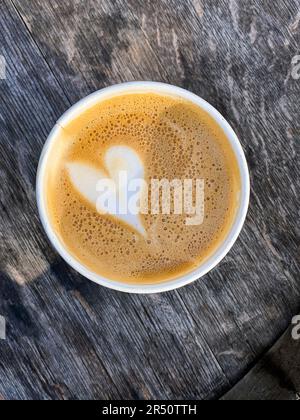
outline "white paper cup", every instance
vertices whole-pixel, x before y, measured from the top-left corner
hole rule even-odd
[[[65,261],[78,272],[88,279],[100,285],[123,292],[144,294],[163,292],[179,288],[201,278],[219,264],[233,246],[241,231],[246,217],[249,204],[250,184],[248,167],[242,147],[234,131],[221,114],[212,106],[204,100],[192,93],[181,88],[162,83],[152,82],[130,82],[109,87],[96,92],[83,99],[73,106],[60,118],[50,134],[42,151],[37,174],[37,201],[41,221],[49,239],[53,246]],[[195,270],[176,279],[155,284],[130,284],[105,278],[91,271],[72,256],[58,238],[51,224],[47,214],[45,197],[44,180],[49,152],[59,131],[61,126],[65,125],[89,108],[103,100],[126,93],[144,93],[153,92],[162,94],[179,96],[194,103],[211,115],[225,133],[235,154],[239,166],[241,181],[241,191],[240,204],[231,230],[215,252]]]

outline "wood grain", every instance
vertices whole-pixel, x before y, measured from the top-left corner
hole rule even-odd
[[[248,400],[252,401],[263,400],[274,400],[295,401],[300,399],[300,366],[299,361],[300,339],[294,340],[292,334],[292,328],[290,328],[278,342],[263,358],[251,371],[246,377],[221,399],[224,400]]]
[[[300,308],[299,259],[299,155],[300,115],[299,104],[300,81],[291,77],[291,59],[299,52],[299,3],[295,0],[276,0],[272,2],[221,0],[120,1],[80,0],[1,0],[0,5],[0,53],[7,60],[7,80],[0,80],[0,180],[0,314],[7,318],[7,341],[0,341],[0,398],[29,399],[149,399],[153,398],[210,399],[219,397],[238,382],[284,331]],[[251,171],[252,193],[250,210],[244,231],[234,248],[219,267],[200,281],[178,291],[152,296],[130,296],[97,287],[70,269],[51,249],[39,223],[35,201],[35,175],[41,148],[57,118],[72,104],[90,92],[108,85],[129,80],[159,80],[187,88],[212,103],[231,123],[243,144]]]

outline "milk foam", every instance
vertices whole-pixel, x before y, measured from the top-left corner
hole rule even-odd
[[[85,199],[101,214],[109,214],[118,220],[124,222],[133,228],[142,235],[146,237],[146,232],[138,214],[133,214],[128,207],[123,211],[124,215],[120,210],[120,205],[119,200],[126,200],[127,205],[131,198],[135,194],[137,200],[139,199],[138,192],[128,190],[128,183],[120,182],[122,174],[126,174],[127,182],[144,178],[144,165],[140,158],[134,150],[128,147],[122,146],[115,146],[108,149],[104,159],[106,173],[102,170],[94,168],[86,163],[78,162],[71,162],[66,165],[72,184]],[[116,203],[112,206],[104,206],[101,195],[105,193],[105,200],[109,203]],[[101,191],[99,187],[101,184],[106,186],[105,191]]]

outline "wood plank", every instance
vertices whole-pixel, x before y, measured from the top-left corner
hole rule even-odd
[[[213,392],[215,387],[227,386],[227,381],[207,345],[200,339],[193,344],[193,336],[197,327],[191,321],[178,319],[177,333],[173,332],[169,324],[177,315],[167,296],[160,299],[160,304],[168,311],[161,320],[161,309],[157,309],[156,317],[161,321],[161,325],[150,319],[147,311],[154,303],[152,299],[127,296],[102,289],[88,282],[68,268],[50,249],[46,242],[37,219],[34,192],[34,174],[42,144],[55,120],[68,104],[63,92],[52,73],[41,57],[40,52],[12,7],[6,2],[1,11],[1,24],[6,38],[3,43],[8,66],[7,80],[3,84],[1,93],[4,106],[0,109],[3,123],[1,129],[2,179],[15,179],[15,184],[8,181],[1,197],[1,203],[4,211],[1,215],[1,231],[4,239],[1,250],[1,297],[0,310],[6,318],[8,329],[7,342],[1,342],[1,360],[0,393],[3,398],[142,398],[175,396],[182,398],[192,396],[205,398]],[[208,375],[210,379],[202,382],[198,379]],[[114,329],[116,320],[121,320]],[[23,165],[18,165],[19,159]]]
[[[282,338],[278,342],[251,371],[248,375],[228,393],[221,400],[248,400],[252,401],[263,400],[277,400],[294,401],[300,399],[300,368],[299,361],[300,339],[293,339],[292,332],[293,328],[289,328]]]
[[[49,267],[55,262],[56,256],[45,239],[38,219],[35,201],[35,173],[42,146],[52,126],[69,104],[49,68],[42,58],[20,19],[9,3],[1,2],[0,24],[1,30],[0,37],[1,53],[7,61],[7,80],[0,80],[1,119],[1,140],[0,144],[1,158],[1,205],[0,222],[1,226],[0,271],[0,313],[6,318],[7,328],[7,340],[0,343],[0,395],[4,398],[62,398],[75,396],[67,388],[63,379],[65,374],[64,369],[73,369],[74,373],[70,375],[70,380],[77,375],[78,391],[79,395],[85,383],[84,361],[76,362],[76,354],[73,361],[68,349],[60,350],[61,344],[54,333],[59,325],[51,308],[60,297],[53,283],[54,278]],[[58,350],[65,354],[65,360],[57,361],[57,368],[62,380],[53,377],[53,373],[47,366],[52,358],[55,366]],[[94,372],[102,375],[107,384],[105,393],[115,388],[100,362]],[[52,317],[48,318],[43,309],[47,296],[53,296],[48,303]],[[80,374],[75,370],[78,362],[81,368]],[[89,352],[93,352],[92,345],[88,345]],[[39,294],[42,287],[44,298]],[[76,315],[72,320],[76,326]],[[70,356],[70,364],[65,366]],[[79,330],[78,342],[81,337]]]
[[[0,53],[7,57],[8,79],[0,82],[1,179],[3,186],[0,191],[1,276],[0,287],[0,314],[6,316],[8,323],[8,340],[0,343],[0,394],[5,398],[129,398],[189,398],[208,399],[219,397],[241,378],[286,329],[293,315],[299,311],[299,217],[300,169],[297,154],[299,150],[299,82],[291,78],[291,59],[296,54],[300,39],[297,24],[298,4],[295,0],[273,1],[272,6],[252,0],[244,5],[234,0],[210,0],[130,1],[87,1],[1,0],[0,17]],[[117,82],[142,79],[160,80],[188,88],[214,104],[232,124],[243,143],[251,169],[252,199],[246,226],[235,248],[220,266],[199,282],[178,291],[157,296],[128,296],[95,286],[70,270],[50,248],[37,218],[34,193],[35,171],[41,147],[55,121],[68,106],[92,91]]]

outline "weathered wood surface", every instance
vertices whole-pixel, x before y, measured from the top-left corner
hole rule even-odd
[[[211,399],[220,397],[239,381],[284,331],[300,308],[299,257],[299,209],[300,177],[299,158],[300,112],[299,105],[300,81],[292,77],[291,59],[299,52],[300,30],[300,0],[249,1],[225,0],[142,0],[52,0],[0,0],[0,54],[7,60],[7,79],[0,81],[0,236],[0,312],[7,320],[7,341],[0,341],[0,398],[45,399],[146,398]],[[69,105],[95,90],[111,84],[130,80],[159,80],[187,88],[211,102],[229,120],[241,139],[250,165],[252,186],[251,206],[244,231],[234,248],[220,266],[202,280],[180,290],[160,295],[148,296],[126,295],[98,287],[71,270],[50,247],[39,222],[35,202],[35,175],[40,152],[47,136],[56,120]]]
[[[296,340],[292,338],[292,327],[286,333],[268,353],[242,381],[223,397],[222,400],[256,400],[282,400],[286,401],[293,400],[300,400],[300,360],[299,356],[300,352],[300,337]],[[296,336],[299,337],[299,331]]]

